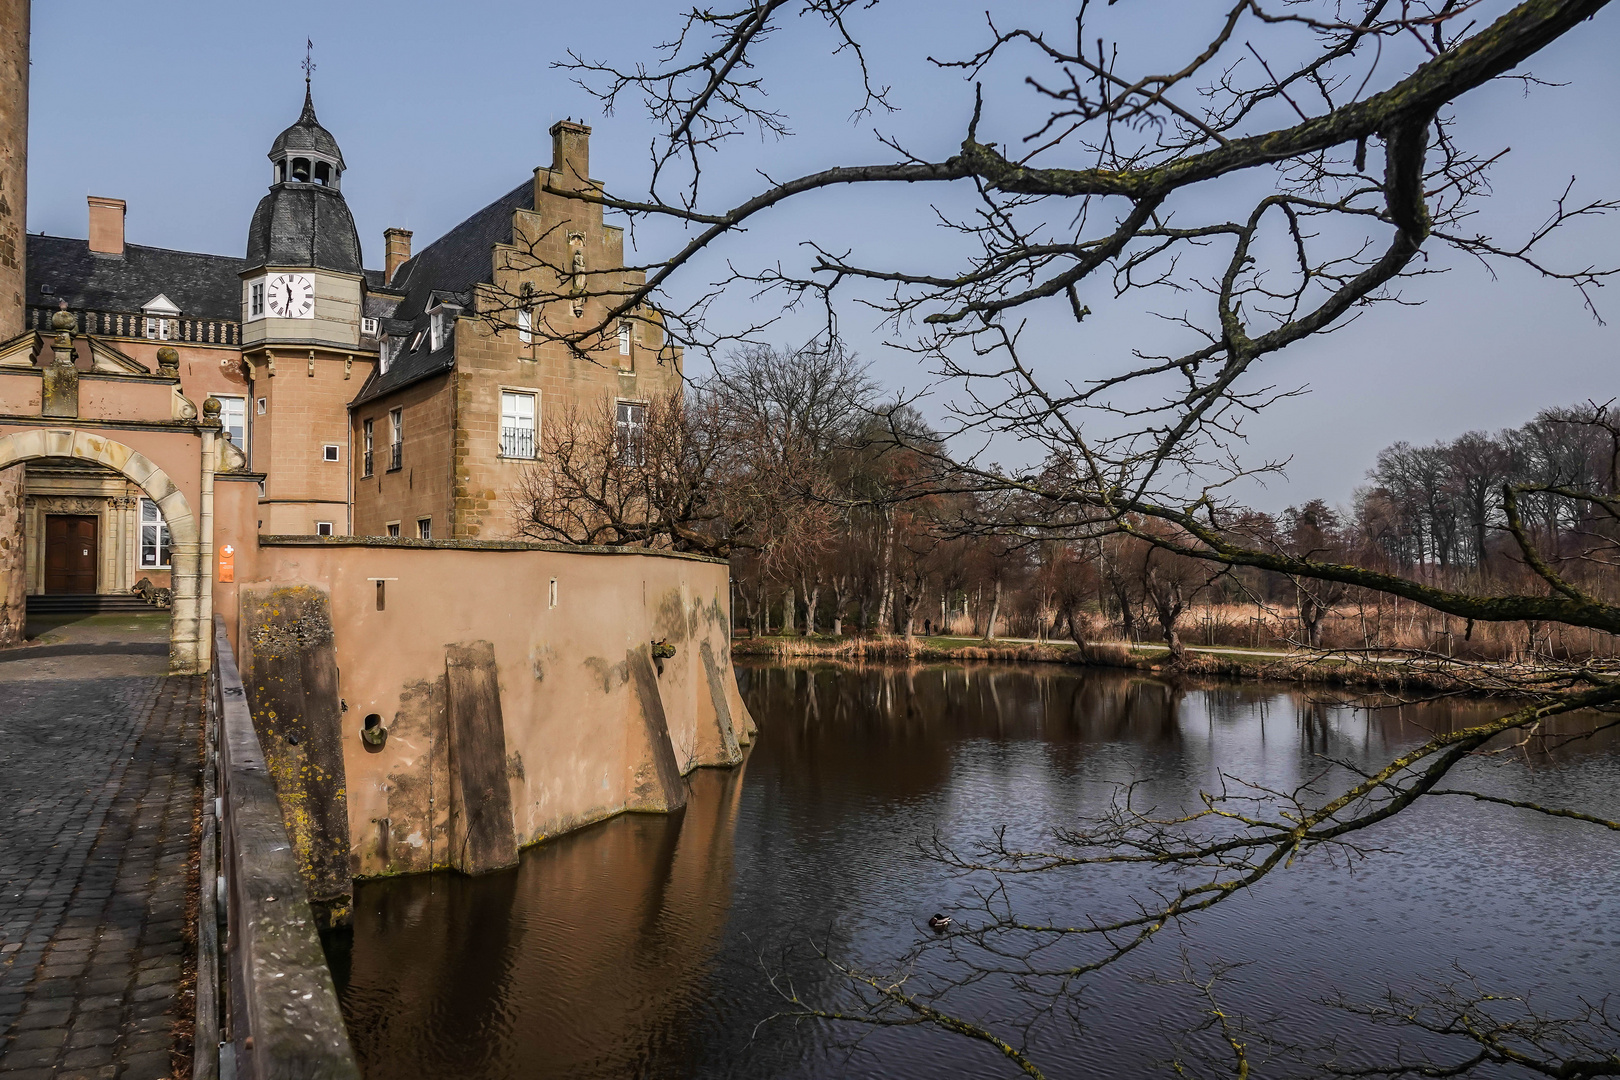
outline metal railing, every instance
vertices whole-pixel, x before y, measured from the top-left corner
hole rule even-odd
[[[311,1078],[359,1080],[360,1072],[344,1027],[333,980],[326,963],[306,891],[257,734],[222,616],[215,615],[213,660],[210,671],[205,723],[204,814],[200,864],[198,951],[193,1080]]]
[[[370,477],[373,473],[373,452],[370,448],[363,452],[363,476]]]
[[[70,309],[77,318],[77,332],[102,336],[136,338],[184,343],[241,346],[240,322],[230,320],[150,316],[143,312],[129,312]],[[28,326],[45,334],[52,333],[50,321],[57,308],[40,306],[28,308]],[[167,325],[153,333],[147,333],[147,319]]]
[[[501,428],[500,453],[501,457],[532,459],[536,456],[535,449],[535,430],[531,427],[506,427]]]

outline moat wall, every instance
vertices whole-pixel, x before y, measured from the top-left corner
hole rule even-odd
[[[524,846],[624,811],[670,812],[685,806],[684,774],[700,766],[737,765],[754,729],[735,682],[728,641],[729,579],[726,563],[688,556],[525,545],[339,538],[266,537],[237,557],[238,651],[254,719],[313,898],[341,917],[352,877],[451,869],[474,873],[512,864]]]

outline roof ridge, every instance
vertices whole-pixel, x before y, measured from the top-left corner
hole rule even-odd
[[[204,258],[219,259],[236,262],[243,262],[243,257],[212,253],[125,242],[125,249],[136,248],[148,251],[166,252]],[[88,245],[88,238],[62,236],[42,232],[29,234],[32,239],[54,240]]]

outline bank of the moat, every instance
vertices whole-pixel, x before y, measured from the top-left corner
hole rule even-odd
[[[976,926],[969,880],[921,854],[933,837],[964,847],[1006,825],[1017,842],[1107,811],[1121,784],[1136,782],[1137,796],[1168,812],[1237,777],[1286,792],[1338,762],[1363,769],[1431,736],[1490,716],[1500,703],[1452,699],[1396,708],[1358,708],[1354,691],[1320,695],[1299,687],[1045,664],[843,665],[738,661],[739,683],[760,735],[740,768],[695,770],[682,814],[622,816],[526,850],[517,868],[481,877],[425,875],[359,884],[353,929],[332,951],[346,1019],[369,1080],[536,1078],[916,1078],[1017,1075],[983,1047],[925,1028],[863,1030],[769,1018],[787,1008],[769,978],[784,975],[807,1001],[848,1004],[815,948],[875,971],[892,970],[919,941],[934,942],[925,920],[940,909]],[[1312,855],[1083,984],[1074,1011],[1043,1012],[1007,980],[985,979],[957,1002],[973,1016],[1010,1023],[1037,1015],[1028,1042],[1048,1077],[1159,1075],[1181,1030],[1207,1019],[1207,1002],[1178,980],[1183,963],[1247,962],[1222,980],[1220,1005],[1231,1015],[1272,1022],[1274,1034],[1310,1049],[1336,1038],[1364,1065],[1405,1035],[1319,1004],[1334,991],[1363,1002],[1456,979],[1460,963],[1489,990],[1532,994],[1538,1007],[1554,1013],[1611,988],[1620,963],[1620,834],[1470,800],[1430,798],[1365,836],[1378,853],[1353,868]],[[1555,801],[1612,818],[1620,814],[1620,736],[1611,731],[1525,765],[1497,758],[1466,761],[1453,781],[1511,798]],[[1063,877],[1036,874],[1008,882],[1019,910],[1059,921],[1124,911],[1141,880],[1128,870],[1101,867]],[[942,973],[945,960],[933,946],[916,962],[915,981]]]
[[[1173,659],[1164,645],[1110,642],[1088,643],[1082,648],[1071,642],[912,636],[838,637],[818,635],[739,638],[732,642],[733,657],[753,661],[865,663],[1033,663],[1134,671],[1166,676],[1218,678],[1397,691],[1440,692],[1511,696],[1510,678],[1482,679],[1480,666],[1435,656],[1411,657],[1392,654],[1314,653],[1190,645],[1181,660]],[[1526,671],[1493,664],[1492,670],[1503,676]]]

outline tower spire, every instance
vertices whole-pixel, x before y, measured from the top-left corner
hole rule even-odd
[[[301,66],[305,73],[306,85],[306,98],[300,121],[315,121],[315,114],[313,108],[311,88],[311,76],[317,65],[312,60],[313,41],[306,38],[306,56]]]

